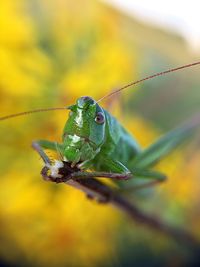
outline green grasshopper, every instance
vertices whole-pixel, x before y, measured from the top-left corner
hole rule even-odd
[[[159,139],[149,147],[143,150],[131,134],[107,111],[100,106],[99,102],[106,98],[127,88],[136,84],[155,77],[200,64],[199,61],[194,63],[175,68],[149,76],[136,82],[132,82],[107,95],[96,101],[89,96],[80,97],[75,104],[68,107],[60,108],[52,108],[36,110],[14,114],[0,118],[2,120],[31,113],[45,111],[60,109],[66,109],[70,110],[69,117],[64,127],[61,143],[44,140],[34,141],[32,144],[33,148],[39,153],[45,163],[45,167],[42,172],[43,177],[54,182],[63,182],[73,178],[85,179],[93,177],[105,177],[113,179],[121,187],[126,186],[127,188],[132,186],[136,178],[150,179],[154,181],[146,184],[152,185],[165,180],[165,175],[151,169],[159,159],[167,154],[179,144],[192,134],[194,130],[198,125],[197,120],[192,120],[191,122],[168,133]],[[60,155],[60,160],[50,160],[45,151],[45,149],[56,151]],[[125,184],[122,180],[129,180]]]

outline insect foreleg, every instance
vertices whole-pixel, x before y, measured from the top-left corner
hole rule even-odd
[[[130,175],[131,173],[129,169],[119,161],[117,160],[115,160],[110,157],[106,155],[98,155],[94,160],[94,165],[98,168],[95,168],[99,171],[122,174],[128,174]]]
[[[36,140],[38,141],[33,141],[32,144],[32,145],[34,149],[34,145],[33,144],[37,144],[44,149],[48,149],[56,151],[61,150],[62,150],[62,145],[57,142],[53,142],[45,140]]]
[[[40,141],[33,141],[32,143],[32,147],[36,150],[43,160],[46,165],[51,165],[51,161],[44,151],[40,143]]]
[[[58,153],[60,160],[64,159],[63,158],[63,152],[62,145],[57,142],[53,142],[45,140],[40,140],[32,142],[32,147],[37,150],[38,153],[41,154],[38,152],[44,149],[47,149],[55,151]],[[43,153],[44,155],[44,152]]]
[[[49,171],[47,171],[47,174],[43,175],[43,171],[42,174],[45,180],[49,180],[53,179],[62,178],[63,175],[59,173],[60,169],[61,169],[65,166],[64,165],[63,161],[59,160],[51,160],[45,152],[44,149],[49,149],[58,151],[58,146],[60,151],[62,148],[63,147],[59,144],[55,142],[52,142],[44,140],[39,140],[41,141],[36,141],[32,142],[32,146],[38,153],[41,157],[45,164],[45,166],[44,168]],[[70,170],[71,172],[71,169]]]

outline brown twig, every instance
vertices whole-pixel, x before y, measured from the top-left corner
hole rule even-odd
[[[138,208],[132,203],[115,191],[110,187],[104,184],[100,181],[93,178],[83,179],[75,179],[77,180],[70,179],[68,175],[65,183],[85,192],[90,198],[94,198],[101,202],[111,204],[121,210],[125,213],[135,222],[141,225],[141,224],[151,229],[159,232],[171,238],[178,243],[190,249],[190,251],[200,253],[200,244],[198,240],[191,234],[186,231],[173,226],[167,224],[158,218],[152,215],[147,214],[142,211]],[[45,176],[46,170],[45,172],[43,168],[42,174],[46,181],[47,177]]]

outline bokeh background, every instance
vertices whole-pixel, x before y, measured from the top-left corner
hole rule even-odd
[[[1,115],[38,108],[65,106],[72,104],[79,96],[88,95],[97,99],[119,86],[155,72],[194,61],[199,58],[198,49],[193,52],[182,36],[140,21],[103,2],[91,0],[2,0],[0,4],[0,99]],[[32,115],[2,122],[0,126],[1,149],[0,168],[0,266],[7,266],[130,266],[193,266],[195,259],[189,258],[183,248],[167,238],[129,221],[127,217],[109,206],[98,204],[89,200],[80,192],[65,185],[46,183],[41,179],[40,172],[43,163],[31,148],[31,142],[38,139],[61,140],[62,129],[67,118],[67,111],[58,111]],[[198,67],[149,81],[134,88],[129,88],[121,94],[102,103],[113,114],[133,133],[143,147],[151,143],[160,135],[176,126],[199,111],[200,97],[199,88],[200,80]],[[160,216],[168,222],[191,231],[195,236],[200,238],[200,141],[198,133],[188,144],[175,152],[160,163],[157,168],[168,175],[168,181],[151,192],[146,192],[140,198],[132,197],[142,209]]]

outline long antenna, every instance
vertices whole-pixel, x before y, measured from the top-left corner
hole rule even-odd
[[[189,64],[174,68],[154,74],[139,80],[128,83],[130,84],[125,85],[118,89],[104,96],[97,101],[97,103],[101,101],[106,98],[118,93],[126,89],[127,88],[137,84],[153,78],[167,74],[171,72],[174,72],[182,69],[187,68],[198,65],[200,64],[200,61],[196,62]]]
[[[66,107],[58,107],[56,108],[44,108],[32,110],[18,113],[12,114],[2,117],[0,117],[0,121],[9,119],[20,116],[27,115],[32,114],[30,113],[44,112],[48,111],[61,110],[65,110],[68,108]]]

